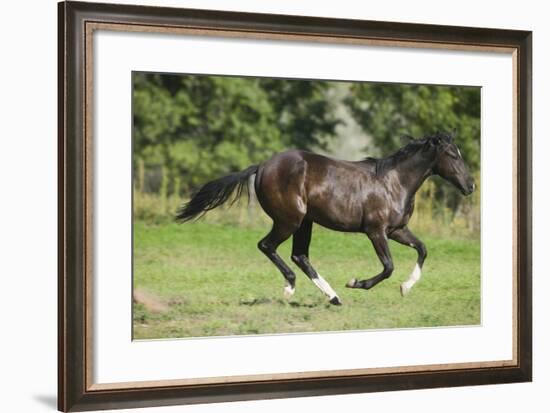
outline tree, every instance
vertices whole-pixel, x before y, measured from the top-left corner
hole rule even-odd
[[[330,103],[324,95],[329,86],[327,82],[294,80],[191,75],[175,75],[136,73],[133,80],[134,160],[145,168],[150,190],[157,191],[168,180],[169,193],[179,189],[175,182],[182,181],[181,190],[187,191],[196,186],[221,175],[241,169],[269,158],[274,153],[291,147],[308,149],[322,145],[323,139],[334,132],[337,121],[332,114]]]
[[[326,147],[326,141],[335,135],[335,128],[341,122],[335,117],[334,104],[327,96],[333,82],[321,81],[276,79],[264,78],[259,80],[261,86],[269,96],[274,111],[277,115],[277,125],[284,137],[285,143],[290,147],[309,150]]]
[[[439,131],[451,131],[456,128],[457,132],[457,142],[465,158],[472,169],[479,169],[480,117],[480,89],[476,87],[446,86],[356,83],[351,86],[350,95],[345,101],[356,120],[371,137],[375,148],[379,150],[378,155],[388,155],[403,145],[401,135],[410,135],[418,138]]]

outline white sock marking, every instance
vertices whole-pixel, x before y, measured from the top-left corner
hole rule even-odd
[[[284,296],[288,298],[292,296],[295,292],[295,287],[294,287],[287,283],[285,287],[284,288]]]
[[[317,278],[312,278],[313,283],[326,295],[331,299],[332,299],[337,296],[336,292],[335,292],[326,280],[318,273],[315,274],[317,274]]]
[[[413,271],[407,280],[401,284],[401,291],[403,295],[407,294],[411,289],[416,282],[421,278],[421,270],[417,262]]]

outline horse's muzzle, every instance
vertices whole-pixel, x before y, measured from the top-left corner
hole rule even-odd
[[[462,191],[463,195],[467,196],[472,194],[474,192],[475,188],[475,184],[473,181],[468,184],[467,185]]]

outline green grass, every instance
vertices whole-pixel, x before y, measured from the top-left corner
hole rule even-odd
[[[153,225],[139,221],[134,224],[134,287],[161,305],[161,310],[141,300],[134,303],[134,339],[142,339],[276,333],[392,328],[473,325],[480,324],[480,248],[478,240],[436,238],[420,234],[428,249],[428,257],[424,266],[422,278],[405,298],[401,297],[399,287],[414,267],[416,251],[390,241],[395,267],[394,275],[371,290],[348,289],[343,286],[351,278],[365,279],[377,274],[381,266],[366,235],[338,233],[314,226],[309,260],[339,294],[344,306],[335,307],[290,260],[290,239],[279,248],[279,253],[297,273],[296,294],[289,301],[283,297],[284,280],[280,273],[255,246],[269,229],[246,228],[205,222]]]

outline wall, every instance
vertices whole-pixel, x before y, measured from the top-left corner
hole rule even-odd
[[[2,2],[1,19],[2,58],[0,68],[0,138],[2,142],[0,158],[2,196],[0,200],[0,294],[2,339],[0,357],[2,387],[1,410],[6,411],[54,411],[56,388],[56,27],[56,1],[44,1]],[[396,411],[402,408],[412,412],[459,412],[489,408],[495,411],[512,412],[522,408],[536,413],[547,409],[548,402],[543,398],[550,384],[550,331],[545,315],[550,314],[550,301],[545,296],[550,289],[550,281],[543,261],[545,233],[548,228],[549,195],[545,191],[545,177],[550,175],[550,163],[544,159],[549,149],[550,127],[543,117],[548,110],[547,94],[549,90],[550,56],[547,52],[550,33],[544,1],[464,1],[459,2],[411,1],[360,2],[351,0],[327,1],[306,1],[276,0],[254,1],[191,0],[135,1],[140,3],[158,5],[178,5],[188,7],[385,20],[523,29],[534,31],[534,352],[534,383],[523,384],[398,392],[380,394],[354,395],[152,409],[142,410],[149,412],[215,412],[296,411],[304,409],[320,411]]]

